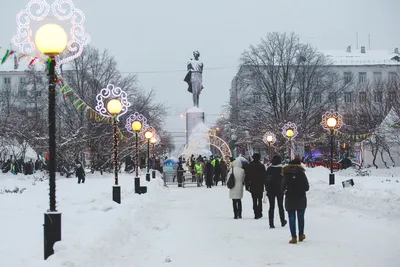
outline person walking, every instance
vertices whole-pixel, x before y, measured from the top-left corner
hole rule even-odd
[[[85,171],[81,162],[80,162],[77,158],[75,162],[76,166],[76,176],[78,179],[78,184],[83,183],[85,183]]]
[[[233,167],[231,169],[228,174],[229,178],[233,172],[233,175],[235,180],[235,184],[233,188],[229,190],[229,196],[232,200],[234,215],[234,219],[241,219],[242,217],[242,203],[241,199],[243,198],[243,192],[245,176],[245,172],[242,168],[242,163],[240,159],[236,159],[233,163]]]
[[[197,187],[200,187],[202,183],[203,169],[203,165],[199,159],[198,159],[194,166],[195,168],[196,182],[197,180]]]
[[[285,219],[285,214],[283,204],[283,193],[281,190],[282,178],[282,158],[278,155],[274,155],[271,160],[271,165],[267,168],[266,173],[265,190],[266,188],[267,195],[269,202],[269,224],[270,228],[275,228],[274,224],[275,198],[277,202],[281,224],[282,228],[288,223]]]
[[[307,205],[306,193],[309,189],[309,184],[304,169],[301,165],[300,161],[297,157],[296,159],[292,160],[288,165],[284,167],[282,171],[283,175],[282,188],[282,192],[285,192],[285,208],[288,213],[289,221],[289,225],[292,238],[289,243],[293,244],[297,243],[296,226],[296,212],[297,214],[299,236],[298,241],[303,241],[306,237],[304,233],[304,216]]]
[[[252,196],[253,201],[254,219],[259,219],[263,217],[262,210],[262,201],[265,183],[265,179],[266,171],[265,167],[260,161],[261,157],[259,153],[255,153],[253,156],[253,161],[248,164],[244,167],[245,173],[245,180],[246,188],[249,188]]]

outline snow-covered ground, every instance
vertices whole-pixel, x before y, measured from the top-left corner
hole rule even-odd
[[[1,266],[20,267],[64,266],[69,267],[148,267],[169,266],[174,267],[235,266],[305,266],[310,267],[319,266],[400,266],[398,258],[400,254],[400,169],[372,170],[370,176],[356,177],[354,171],[337,172],[335,186],[328,186],[328,170],[321,167],[307,170],[311,188],[308,194],[308,208],[306,212],[306,241],[295,245],[287,244],[290,237],[289,227],[268,229],[267,206],[264,206],[264,219],[254,221],[250,194],[246,193],[243,202],[243,220],[233,220],[232,207],[227,188],[220,186],[211,189],[188,186],[184,188],[164,188],[159,177],[147,183],[142,176],[142,184],[148,186],[148,194],[140,196],[133,194],[133,175],[121,174],[120,181],[122,188],[122,205],[111,202],[112,175],[87,174],[87,183],[78,185],[76,179],[60,178],[57,182],[58,209],[62,212],[63,240],[55,245],[56,253],[47,260],[43,262],[43,213],[48,207],[48,181],[36,181],[31,177],[0,174],[0,192],[5,189],[26,188],[22,193],[0,193],[0,208],[2,215],[0,222],[0,252]],[[341,181],[354,178],[355,186],[351,188],[342,188]]]

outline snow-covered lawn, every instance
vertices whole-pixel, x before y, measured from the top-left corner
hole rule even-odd
[[[254,221],[250,194],[246,193],[243,202],[243,220],[233,220],[232,207],[227,188],[220,186],[211,189],[188,186],[184,188],[164,188],[161,180],[157,178],[148,183],[142,178],[142,184],[148,186],[148,194],[140,196],[133,194],[133,175],[120,174],[122,189],[122,205],[111,202],[112,175],[87,174],[87,183],[78,185],[75,178],[70,179],[60,178],[57,182],[58,209],[62,212],[62,241],[56,244],[56,253],[47,260],[43,262],[43,214],[48,207],[48,182],[33,182],[32,177],[0,174],[0,189],[27,188],[21,193],[10,193],[0,194],[0,207],[2,214],[0,221],[1,236],[0,251],[1,266],[26,267],[64,266],[69,267],[148,267],[169,266],[173,267],[262,266],[364,266],[400,266],[398,259],[400,252],[400,169],[371,171],[371,176],[355,177],[353,170],[336,173],[336,186],[328,186],[328,169],[316,168],[307,170],[311,187],[308,197],[308,208],[306,212],[306,241],[295,245],[287,244],[290,237],[288,226],[268,229],[267,211],[268,205],[264,206],[264,219]],[[342,188],[341,181],[354,178],[355,184],[354,188]]]

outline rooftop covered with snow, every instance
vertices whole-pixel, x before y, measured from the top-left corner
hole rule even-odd
[[[400,55],[398,49],[393,51],[381,50],[369,50],[363,47],[363,48],[359,50],[348,47],[347,49],[339,50],[322,50],[321,52],[326,55],[327,55],[334,65],[400,65]]]

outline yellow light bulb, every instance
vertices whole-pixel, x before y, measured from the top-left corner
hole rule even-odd
[[[139,121],[135,121],[133,122],[132,122],[131,126],[133,130],[137,132],[141,130],[142,126],[142,123]]]
[[[273,141],[273,137],[270,135],[268,136],[266,137],[268,138],[266,138],[268,142],[272,142]]]
[[[57,55],[63,52],[67,46],[68,40],[67,34],[63,28],[59,25],[50,23],[51,24],[46,24],[41,26],[37,31],[35,35],[35,43],[39,51],[46,55],[53,56]]]
[[[294,131],[292,129],[288,129],[286,132],[286,136],[288,137],[292,137],[294,135]]]
[[[147,139],[151,139],[153,136],[153,132],[150,130],[149,130],[145,132],[145,138]]]
[[[117,115],[121,112],[122,108],[122,104],[120,100],[116,99],[111,99],[107,104],[107,111],[112,115]]]
[[[330,117],[326,122],[326,123],[329,128],[334,128],[337,124],[337,119],[333,117]]]

